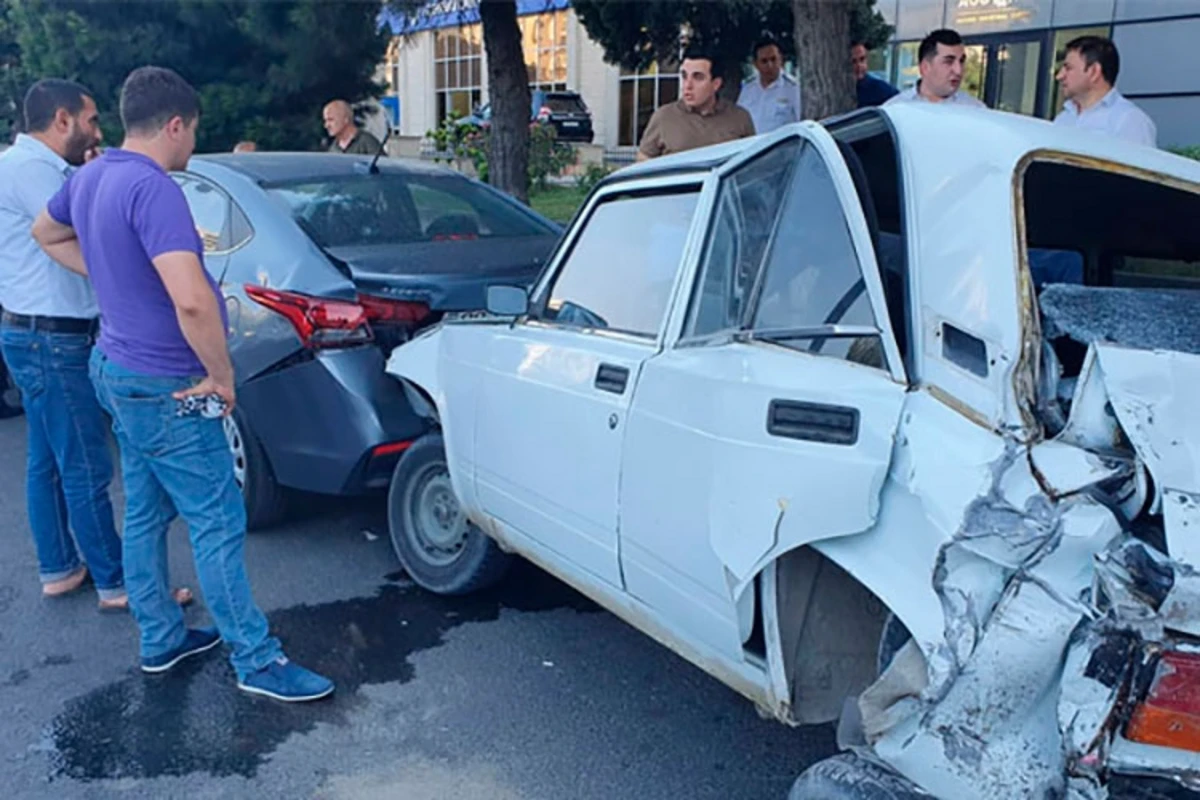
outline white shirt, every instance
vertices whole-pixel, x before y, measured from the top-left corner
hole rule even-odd
[[[1098,102],[1086,110],[1080,111],[1078,104],[1071,99],[1066,102],[1063,109],[1054,120],[1054,124],[1098,131],[1136,143],[1157,147],[1156,125],[1145,112],[1113,88]]]
[[[918,83],[887,100],[884,105],[904,103],[921,102],[934,103],[919,92],[920,81]],[[968,107],[981,108],[987,108],[986,104],[961,89],[949,97],[945,98],[941,102]]]
[[[100,314],[89,279],[71,272],[47,256],[31,235],[32,223],[65,181],[71,169],[67,162],[44,144],[31,136],[20,134],[12,147],[0,154],[0,304],[5,310],[18,314],[93,319]]]
[[[800,88],[796,81],[785,74],[781,73],[780,77],[767,87],[763,87],[759,76],[744,82],[741,87],[738,104],[750,114],[757,134],[767,133],[785,125],[799,121],[801,117]]]

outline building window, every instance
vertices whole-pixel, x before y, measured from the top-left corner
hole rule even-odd
[[[520,17],[518,21],[523,36],[523,48],[530,88],[561,92],[567,88],[567,30],[568,20],[567,11],[559,10]]]
[[[482,32],[480,23],[456,28],[448,28],[435,31],[435,79],[438,119],[446,119],[452,112],[460,116],[469,116],[482,101]]]
[[[658,107],[676,101],[679,96],[679,79],[675,65],[664,65],[662,71],[655,62],[644,70],[634,71],[622,68],[620,80],[619,125],[618,146],[637,146],[651,116]]]

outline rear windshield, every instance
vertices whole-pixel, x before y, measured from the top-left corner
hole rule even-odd
[[[544,105],[549,108],[551,112],[564,113],[583,113],[587,110],[580,97],[576,95],[547,95],[544,101]]]
[[[304,231],[322,248],[443,241],[532,237],[552,235],[554,230],[503,196],[466,179],[451,175],[384,174],[374,175],[352,175],[311,181],[301,180],[265,186],[268,194],[285,208]]]

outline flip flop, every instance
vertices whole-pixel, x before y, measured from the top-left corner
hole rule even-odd
[[[116,599],[99,601],[99,610],[103,612],[125,612],[129,610],[129,603],[128,596],[126,595]],[[186,587],[180,587],[173,592],[173,597],[179,605],[185,607],[194,602],[194,596],[191,590]]]

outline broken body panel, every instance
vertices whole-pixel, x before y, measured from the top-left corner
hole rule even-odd
[[[1198,775],[1197,753],[1128,739],[1125,725],[1152,678],[1167,686],[1161,653],[1194,648],[1200,634],[1200,538],[1200,423],[1189,405],[1200,393],[1200,361],[1183,322],[1172,341],[1123,341],[1112,325],[1087,328],[1116,290],[1051,285],[1037,298],[1026,252],[1021,176],[1033,153],[1200,187],[1200,167],[1165,154],[1006,115],[906,107],[862,114],[831,126],[839,140],[852,138],[855,125],[886,125],[899,154],[909,344],[903,356],[896,347],[867,225],[835,142],[824,129],[807,122],[750,142],[625,169],[592,196],[538,285],[543,292],[598,201],[675,173],[705,186],[683,255],[667,324],[637,359],[625,403],[611,412],[624,431],[613,481],[613,528],[568,548],[551,531],[572,527],[570,507],[590,508],[596,497],[550,497],[559,513],[525,503],[524,513],[548,517],[538,537],[480,503],[480,444],[495,439],[480,426],[514,426],[507,441],[563,412],[558,405],[504,408],[486,399],[502,365],[487,355],[519,322],[447,323],[393,352],[387,369],[436,406],[456,490],[470,518],[506,547],[526,555],[789,723],[833,719],[846,695],[858,695],[838,731],[843,744],[883,761],[928,793],[948,799],[1041,796],[1103,797],[1113,771],[1186,780]],[[708,348],[687,346],[684,328],[717,190],[732,167],[791,135],[814,145],[831,168],[883,339],[884,369],[828,359],[785,361],[771,344],[732,341]],[[736,415],[808,385],[822,408],[840,403],[859,410],[865,444],[845,451],[793,448],[756,437],[762,418]],[[524,345],[516,379],[528,382],[549,369],[572,394],[587,391],[596,365],[544,343]],[[1057,335],[1072,338],[1087,350],[1079,376],[1062,380],[1043,344]],[[877,665],[871,657],[888,612],[906,633]],[[952,352],[951,333],[965,331],[977,342],[983,368]],[[565,471],[591,451],[573,439],[552,468]],[[1159,545],[1138,526],[1148,516],[1158,521]],[[543,452],[507,453],[506,469]],[[763,637],[761,653],[748,643],[757,620]],[[1179,297],[1163,297],[1157,313],[1170,315]]]

